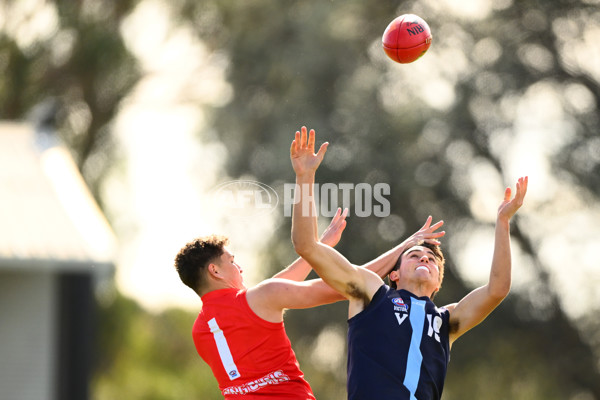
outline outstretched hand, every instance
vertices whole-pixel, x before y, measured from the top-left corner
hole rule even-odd
[[[515,197],[511,199],[512,192],[510,187],[506,188],[504,195],[504,198],[498,209],[498,219],[510,220],[522,205],[527,191],[528,181],[528,177],[526,176],[518,179],[516,186],[516,193]]]
[[[347,223],[346,221],[346,217],[348,213],[348,208],[344,209],[343,214],[341,208],[338,208],[334,217],[329,225],[325,230],[322,235],[320,239],[321,242],[332,247],[336,246],[340,240]]]
[[[418,231],[414,233],[404,241],[404,250],[414,246],[419,245],[423,243],[429,243],[435,245],[440,245],[440,243],[437,239],[445,235],[445,231],[436,231],[445,223],[441,220],[431,226],[432,218],[430,215],[424,224]]]
[[[320,146],[319,150],[315,155],[315,132],[313,128],[307,134],[307,129],[304,125],[300,131],[295,131],[295,138],[291,144],[290,153],[291,161],[296,175],[302,175],[308,173],[314,173],[322,161],[327,149],[328,143],[324,143]]]

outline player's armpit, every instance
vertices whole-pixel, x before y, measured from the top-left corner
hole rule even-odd
[[[373,297],[377,291],[384,283],[382,279],[374,272],[363,268],[359,268],[360,285],[353,286],[351,281],[348,286],[348,297],[350,301],[349,308],[349,313],[348,317],[350,318],[362,311],[369,305]]]

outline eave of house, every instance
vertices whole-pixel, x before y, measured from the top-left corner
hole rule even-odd
[[[117,244],[114,234],[87,187],[67,149],[56,141],[41,143],[38,135],[30,124],[20,123],[0,122],[0,270],[36,269],[67,270],[101,270],[112,269]]]

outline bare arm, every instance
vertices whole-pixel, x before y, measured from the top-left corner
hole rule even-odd
[[[431,226],[432,219],[429,217],[424,226],[400,244],[391,249],[365,264],[356,267],[366,268],[383,278],[388,274],[395,264],[398,258],[403,251],[413,246],[426,241],[435,244],[441,244],[435,239],[443,236],[446,232],[434,232],[444,224],[442,220]],[[342,233],[347,224],[346,218],[348,213],[348,209],[342,211],[339,207],[330,224],[321,237],[320,242],[334,248],[341,238]],[[308,262],[301,258],[298,258],[288,267],[274,275],[273,278],[279,278],[300,281],[305,280],[312,268]]]
[[[337,245],[346,226],[347,209],[343,213],[341,209],[338,209],[335,215],[321,237],[320,241],[325,244],[334,247]],[[298,258],[286,268],[274,275],[273,278],[287,279],[297,281],[304,281],[307,277],[312,269],[311,265],[307,261],[302,258]]]
[[[292,280],[270,279],[248,290],[247,295],[248,302],[253,311],[262,318],[274,322],[280,322],[283,317],[283,308],[302,308],[311,307],[343,299],[344,297],[321,280],[314,280],[302,282],[297,282]],[[322,243],[317,240],[316,215],[313,202],[309,201],[307,205],[311,210],[310,215],[302,219],[303,231],[309,235],[306,242],[319,248],[327,255],[335,258],[335,263],[341,264],[346,268],[355,271],[360,269],[351,264],[333,248]],[[317,256],[308,258],[301,253],[298,254],[318,272],[321,264],[328,263],[327,259],[321,259]],[[312,145],[310,153],[312,160],[318,159],[315,169],[323,158],[327,144],[322,146],[318,155],[314,155],[314,130],[312,136]],[[311,182],[310,189],[311,194],[314,180],[314,170],[312,174],[304,175],[309,179],[305,182]],[[308,154],[306,142],[307,138],[306,128],[303,128],[304,152]],[[300,133],[297,131],[294,143],[300,141]],[[315,268],[314,260],[318,260],[319,267]],[[296,196],[301,195],[296,189]],[[375,274],[371,273],[379,279]]]
[[[346,297],[349,297],[345,286],[351,281],[361,281],[359,267],[352,264],[338,252],[316,240],[311,220],[317,217],[312,199],[313,193],[314,175],[306,175],[297,177],[296,198],[297,202],[294,206],[292,228],[292,241],[296,250],[300,256],[308,261],[319,275],[332,287]]]
[[[296,252],[310,263],[319,276],[330,286],[350,300],[350,314],[352,315],[360,311],[368,303],[379,286],[383,284],[381,278],[371,271],[354,266],[336,250],[317,241],[314,221],[317,217],[314,202],[313,188],[316,170],[324,157],[328,143],[323,144],[316,155],[314,151],[315,135],[314,129],[307,133],[306,127],[302,127],[301,132],[297,132],[291,146],[290,153],[293,167],[296,174],[296,198],[293,212],[292,229],[292,239]]]
[[[272,278],[264,281],[258,285],[248,290],[247,295],[248,302],[252,310],[260,317],[268,321],[275,322],[279,322],[283,320],[283,311],[286,309],[302,309],[315,307],[340,301],[346,299],[341,294],[333,289],[321,279],[314,279],[300,282],[283,279]]]
[[[504,199],[498,210],[495,233],[495,243],[489,282],[485,285],[472,291],[458,303],[447,306],[450,311],[450,323],[453,328],[450,338],[452,342],[470,329],[482,322],[501,302],[509,294],[511,283],[511,259],[510,236],[510,220],[521,206],[527,190],[528,178],[524,177],[519,179],[516,186],[516,196],[511,200],[511,189],[507,188],[504,195]]]

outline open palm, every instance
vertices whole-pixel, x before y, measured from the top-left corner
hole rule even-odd
[[[296,175],[301,175],[307,173],[314,173],[322,161],[327,149],[328,143],[323,143],[315,155],[315,132],[313,128],[307,133],[307,129],[304,125],[300,131],[296,131],[295,136],[290,149],[290,154],[292,165]]]

